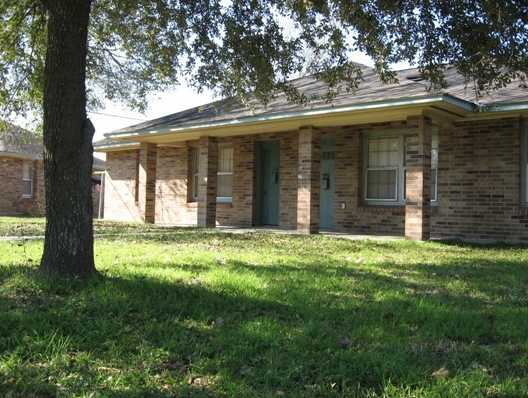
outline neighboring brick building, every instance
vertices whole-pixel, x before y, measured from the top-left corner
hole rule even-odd
[[[3,121],[0,125],[0,215],[43,215],[45,211],[45,202],[43,160],[43,146],[42,139],[27,131]],[[101,174],[105,168],[105,162],[95,158],[93,167],[94,179],[101,180]],[[99,211],[99,203],[101,195],[98,187],[94,184],[93,194],[94,214],[97,218]]]
[[[404,236],[410,239],[457,238],[475,241],[495,241],[528,242],[528,91],[514,83],[479,99],[479,107],[474,103],[475,93],[452,69],[446,74],[450,86],[441,92],[429,92],[415,69],[399,71],[399,84],[382,85],[370,69],[364,68],[364,80],[356,93],[341,92],[331,105],[317,100],[304,107],[288,103],[282,96],[264,108],[252,100],[253,109],[226,107],[221,103],[188,110],[107,134],[107,138],[94,144],[96,151],[106,152],[107,176],[105,191],[105,214],[106,218],[185,225],[243,227],[269,225],[302,233],[316,233],[321,230],[358,234],[376,234]],[[324,84],[307,77],[294,82],[309,95],[324,92]]]

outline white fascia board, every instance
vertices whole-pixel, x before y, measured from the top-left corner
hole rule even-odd
[[[33,160],[42,160],[42,156],[26,154],[19,153],[6,151],[0,151],[0,156],[4,156],[8,157],[24,159]]]
[[[126,149],[126,147],[134,147],[139,145],[139,143],[133,142],[118,142],[120,143],[110,144],[106,144],[94,146],[94,151],[97,152],[105,150],[120,149]]]

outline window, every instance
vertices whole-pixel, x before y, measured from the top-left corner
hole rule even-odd
[[[404,156],[404,140],[403,135],[397,135],[393,136],[369,137],[366,144],[366,167],[364,179],[365,183],[364,189],[365,193],[365,199],[368,204],[374,204],[403,203],[404,197],[404,175],[405,171]]]
[[[140,177],[140,153],[139,149],[136,153],[135,175],[135,179],[134,184],[135,182],[134,189],[134,199],[136,203],[136,205],[139,201],[139,191],[140,183],[139,185]]]
[[[225,147],[219,147],[218,160],[217,185],[217,201],[224,202],[232,202],[233,172],[233,148],[224,146]]]
[[[405,141],[403,135],[395,135],[393,136],[373,136],[368,138],[365,149],[366,157],[365,161],[366,165],[366,169],[364,177],[364,182],[365,202],[372,205],[395,204],[405,204],[405,198],[406,173],[405,154]],[[438,138],[438,133],[433,133],[431,139],[431,202],[437,202]]]
[[[521,183],[522,189],[521,196],[522,206],[528,207],[528,121],[525,120],[522,131],[521,144],[522,149],[521,154],[522,163],[521,168],[521,173],[522,179]]]
[[[22,187],[22,197],[25,198],[31,198],[33,195],[33,166],[31,163],[25,162],[23,164]]]
[[[431,202],[437,202],[438,198],[437,197],[437,181],[438,159],[438,134],[433,133],[431,137]]]
[[[190,166],[189,185],[188,189],[189,193],[189,200],[193,202],[198,201],[198,196],[199,174],[199,148],[193,147],[190,154]]]

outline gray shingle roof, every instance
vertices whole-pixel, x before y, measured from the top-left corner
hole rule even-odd
[[[388,84],[382,84],[372,68],[362,66],[363,80],[360,84],[358,90],[354,92],[341,91],[330,104],[321,99],[315,99],[304,106],[288,102],[284,94],[279,95],[265,107],[254,99],[249,100],[250,107],[220,101],[193,108],[114,131],[109,134],[131,133],[165,129],[169,127],[182,127],[198,123],[204,123],[238,119],[259,115],[264,116],[311,109],[322,109],[345,105],[365,104],[380,102],[388,102],[392,100],[411,99],[430,96],[434,94],[448,94],[462,100],[477,104],[490,105],[505,103],[528,102],[528,90],[520,87],[518,82],[513,82],[507,87],[476,97],[473,82],[468,82],[452,68],[445,71],[448,87],[442,90],[428,91],[429,82],[421,80],[418,69],[414,68],[398,71],[398,83]],[[320,97],[325,94],[327,87],[325,83],[308,76],[291,81],[295,86],[309,97]],[[96,147],[116,143],[114,139],[105,139],[95,143]]]
[[[0,122],[0,152],[30,158],[42,158],[43,154],[43,146],[42,137],[39,137],[32,133],[19,127],[6,122]]]
[[[0,154],[24,158],[37,159],[43,159],[43,141],[42,137],[22,128],[0,120]],[[104,160],[94,157],[93,168],[97,170],[104,170],[106,167],[106,163]]]

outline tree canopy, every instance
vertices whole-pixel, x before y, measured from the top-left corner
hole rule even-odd
[[[323,62],[311,65],[308,72],[336,87],[353,89],[360,81],[350,55],[355,51],[363,52],[373,59],[380,78],[392,81],[396,76],[390,65],[403,61],[419,67],[424,77],[434,85],[445,85],[442,70],[447,66],[453,67],[482,90],[490,90],[516,80],[525,82],[528,65],[528,5],[522,0],[362,0],[358,1],[320,0],[236,0],[232,1],[126,0],[113,1],[92,0],[88,41],[86,82],[90,107],[97,108],[106,100],[122,102],[139,110],[145,110],[148,92],[173,88],[184,80],[199,91],[207,88],[220,97],[241,97],[251,90],[264,103],[279,90],[284,90],[288,80],[303,68],[306,49]],[[43,88],[47,17],[45,0],[1,0],[0,5],[0,105],[16,114],[40,108]]]
[[[304,102],[309,100],[287,83],[306,66],[305,53],[310,52],[316,62],[309,65],[307,72],[328,83],[328,101],[339,90],[354,90],[361,81],[361,73],[350,54],[358,50],[372,58],[377,72],[383,81],[392,81],[398,78],[391,65],[404,61],[419,67],[423,77],[434,86],[444,86],[443,72],[446,67],[456,68],[479,91],[488,91],[516,80],[525,85],[528,66],[528,7],[525,0],[212,0],[77,0],[0,0],[0,105],[3,117],[12,117],[43,111],[45,149],[46,191],[46,207],[50,236],[55,229],[65,227],[67,236],[72,238],[91,235],[91,220],[86,220],[90,204],[89,187],[83,182],[90,170],[81,166],[83,177],[73,176],[71,169],[89,163],[92,155],[87,136],[93,133],[93,127],[86,119],[86,108],[97,108],[106,100],[123,102],[136,109],[145,110],[148,92],[167,89],[185,81],[198,90],[209,89],[219,97],[243,98],[250,91],[265,104],[280,91],[286,92],[292,101]],[[89,250],[81,239],[72,239],[70,248],[64,248],[58,235],[45,246],[45,255],[53,250],[63,254],[46,260],[63,265],[50,265],[50,273],[74,274],[83,273],[69,264],[74,260],[65,253]],[[59,208],[65,202],[52,195],[66,195],[78,189],[85,193],[69,200],[76,205],[70,214]],[[83,221],[69,227],[72,217]],[[87,263],[94,262],[89,252]]]

